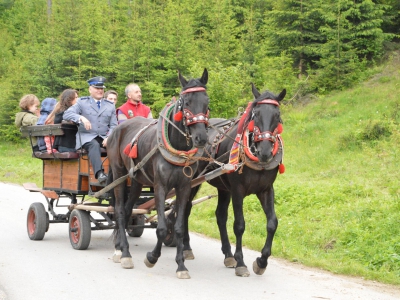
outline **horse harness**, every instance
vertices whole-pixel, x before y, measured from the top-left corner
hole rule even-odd
[[[176,128],[179,132],[186,136],[187,141],[190,138],[188,126],[198,123],[204,123],[208,125],[209,110],[206,114],[201,113],[197,114],[193,114],[188,108],[182,108],[183,105],[181,97],[184,94],[194,92],[205,91],[205,88],[201,87],[193,87],[182,92],[178,101],[176,101],[174,97],[164,108],[160,115],[159,119],[152,122],[139,131],[125,149],[124,153],[131,157],[131,168],[128,175],[132,178],[135,177],[137,171],[140,170],[145,177],[151,182],[148,175],[145,172],[143,168],[144,165],[158,150],[166,161],[174,165],[180,166],[189,167],[191,171],[190,175],[184,174],[189,177],[193,175],[190,166],[199,160],[203,154],[203,149],[193,148],[188,151],[185,151],[174,149],[171,144],[168,135],[168,124],[170,124]],[[133,158],[137,158],[137,143],[140,136],[151,126],[157,124],[157,145],[142,159],[138,165],[134,166]],[[176,105],[178,105],[178,112],[173,118],[178,121],[182,120],[185,128],[185,133],[180,130],[174,123],[169,120],[171,114],[174,110]]]
[[[267,131],[263,132],[256,126],[254,126],[254,113],[248,124],[244,124],[244,121],[247,117],[249,112],[247,109],[241,116],[236,119],[227,120],[214,124],[208,125],[218,133],[213,138],[210,156],[215,158],[219,150],[219,144],[221,143],[227,138],[234,140],[231,150],[223,154],[219,157],[219,161],[229,153],[230,157],[229,163],[235,164],[235,171],[239,169],[240,174],[244,165],[255,170],[270,170],[279,166],[279,172],[284,173],[283,158],[283,140],[280,134],[282,131],[282,126],[280,122],[278,126],[273,132]],[[255,143],[264,140],[270,140],[273,144],[272,159],[268,162],[264,163],[260,162],[254,153],[250,144],[252,138]],[[264,104],[270,104],[279,106],[279,102],[271,99],[267,99],[257,102],[257,105]],[[237,131],[236,138],[233,138],[228,135],[237,123]],[[243,129],[239,127],[243,125]],[[250,107],[250,102],[248,107]]]

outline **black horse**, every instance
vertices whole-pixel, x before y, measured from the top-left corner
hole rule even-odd
[[[185,207],[191,191],[190,183],[193,175],[197,169],[198,162],[196,158],[201,157],[207,141],[207,133],[206,129],[208,122],[209,98],[206,92],[206,86],[208,79],[208,73],[205,68],[202,77],[188,81],[179,73],[179,78],[182,88],[179,99],[168,104],[161,113],[158,120],[147,119],[138,117],[125,121],[117,127],[109,137],[107,149],[112,178],[117,179],[127,174],[134,164],[138,170],[130,173],[131,179],[131,185],[128,199],[124,198],[126,186],[125,182],[116,186],[113,191],[115,199],[115,215],[117,228],[115,234],[115,251],[113,261],[120,262],[123,268],[134,268],[125,231],[134,205],[141,195],[143,185],[154,187],[154,195],[156,208],[158,212],[157,243],[153,251],[148,253],[145,262],[148,267],[154,266],[161,254],[161,246],[167,235],[167,221],[164,213],[166,196],[171,190],[175,188],[176,198],[176,219],[174,230],[177,240],[177,250],[176,261],[178,265],[177,274],[178,278],[190,278],[188,271],[184,264],[183,250],[184,218]],[[128,151],[133,159],[127,156]]]
[[[209,119],[212,128],[209,132],[209,139],[212,146],[207,147],[207,152],[212,153],[215,159],[222,163],[234,163],[237,169],[235,172],[227,173],[208,182],[218,189],[218,204],[216,210],[216,216],[222,244],[221,250],[225,256],[224,264],[228,267],[235,267],[235,275],[245,277],[250,275],[243,259],[242,244],[242,237],[245,230],[245,222],[243,214],[243,200],[247,195],[256,194],[267,218],[267,238],[260,255],[253,264],[253,269],[256,274],[262,275],[267,267],[273,240],[278,224],[274,208],[274,191],[273,184],[277,176],[278,170],[282,173],[285,169],[282,163],[283,153],[283,147],[280,135],[282,128],[282,123],[279,106],[286,93],[285,89],[277,96],[267,90],[261,94],[252,84],[252,91],[255,98],[254,102],[250,103],[240,120]],[[233,257],[226,227],[228,215],[228,209],[231,197],[234,211],[234,232],[236,236],[236,250]],[[190,245],[188,232],[186,230],[184,240],[184,251],[186,260],[194,258]],[[199,164],[198,172],[209,171],[217,166],[213,164],[208,164],[204,161]],[[192,190],[190,201],[193,199],[198,190],[198,186]],[[189,203],[186,213],[186,224],[190,214],[191,206]],[[233,147],[234,143],[238,148]]]

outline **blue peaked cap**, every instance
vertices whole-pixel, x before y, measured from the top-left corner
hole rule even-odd
[[[89,85],[89,86],[93,86],[97,88],[101,88],[104,89],[107,87],[104,84],[106,80],[106,78],[101,76],[97,76],[92,78],[87,81]]]

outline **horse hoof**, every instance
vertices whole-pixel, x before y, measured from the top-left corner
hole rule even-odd
[[[145,265],[149,268],[155,267],[153,266],[156,264],[150,263],[150,262],[147,258],[147,256],[144,261]]]
[[[224,263],[227,268],[235,268],[237,264],[236,259],[235,261],[234,257],[228,257],[224,259]]]
[[[237,276],[244,277],[249,277],[250,275],[249,271],[248,271],[247,267],[243,266],[244,267],[236,267],[235,271],[235,275]]]
[[[184,250],[183,253],[184,259],[187,260],[194,260],[195,258],[192,250]]]
[[[180,279],[189,279],[191,278],[188,271],[178,271],[177,273],[177,277]]]
[[[263,275],[266,269],[267,268],[260,268],[257,263],[257,261],[254,261],[253,264],[253,270],[255,274],[259,275]]]
[[[127,269],[133,269],[134,267],[133,262],[131,257],[123,257],[125,258],[121,258],[121,264],[122,268]]]
[[[122,252],[120,250],[116,250],[113,255],[113,262],[116,263],[120,263],[121,261]]]

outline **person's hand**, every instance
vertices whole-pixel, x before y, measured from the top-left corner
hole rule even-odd
[[[103,147],[106,147],[107,145],[107,141],[108,137],[106,137],[103,141],[102,143]]]
[[[86,130],[90,130],[91,128],[91,124],[89,120],[83,116],[81,116],[80,119],[82,123],[83,123]]]

